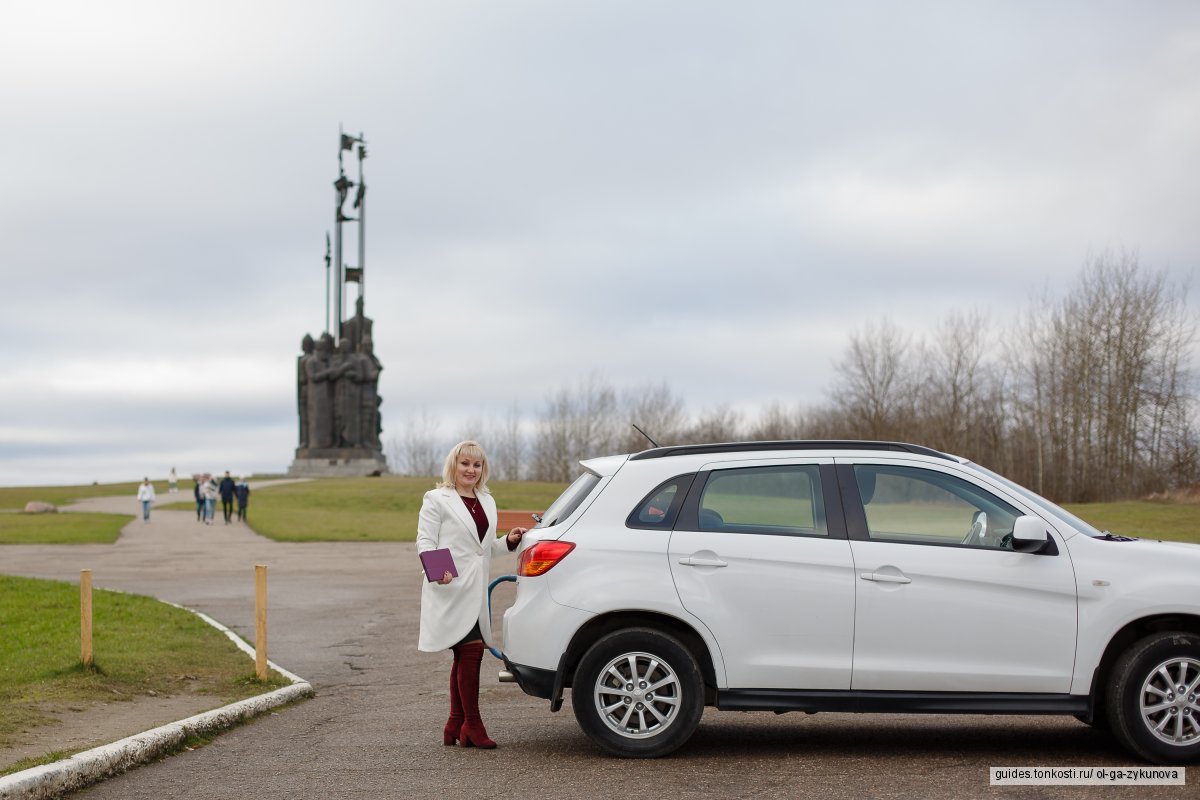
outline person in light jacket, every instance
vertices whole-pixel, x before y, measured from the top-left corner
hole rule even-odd
[[[149,522],[150,514],[150,509],[156,498],[155,491],[147,476],[138,488],[137,497],[142,506],[144,522]]]
[[[204,523],[211,526],[215,512],[215,504],[218,493],[218,484],[216,478],[209,474],[205,474],[204,481],[201,491],[204,502]]]
[[[486,486],[489,471],[486,455],[478,442],[463,441],[453,447],[445,461],[441,483],[425,494],[419,516],[416,544],[418,553],[441,548],[449,549],[459,576],[455,577],[447,570],[440,581],[426,581],[422,587],[419,650],[431,653],[451,648],[454,656],[450,675],[450,714],[443,731],[443,744],[494,748],[497,744],[488,737],[478,707],[479,675],[485,643],[492,639],[487,593],[491,555],[516,550],[527,529],[514,527],[505,537],[496,536],[497,506]]]

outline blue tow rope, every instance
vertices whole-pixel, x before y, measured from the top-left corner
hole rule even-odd
[[[489,584],[488,591],[488,610],[489,620],[491,619],[492,607],[491,602],[492,592],[497,585],[506,582],[517,582],[517,575],[505,575],[495,579]],[[489,645],[490,652],[498,659],[503,660],[504,657],[501,651]]]

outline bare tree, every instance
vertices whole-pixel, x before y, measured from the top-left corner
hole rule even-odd
[[[400,474],[405,470],[405,450],[402,441],[397,436],[392,436],[387,441],[385,445],[385,452],[389,467],[393,473]]]
[[[887,319],[877,324],[868,324],[863,330],[852,334],[850,343],[841,361],[834,365],[840,381],[834,388],[834,402],[844,413],[852,435],[869,439],[899,438],[910,418],[909,412],[912,406],[911,381],[907,357],[910,338]]]
[[[636,423],[654,440],[663,446],[678,443],[686,431],[688,423],[682,399],[673,393],[665,382],[657,384],[650,384],[627,391],[623,396],[621,410],[623,428],[618,441],[618,449],[622,452],[637,452],[648,448],[651,444],[631,426]]]
[[[514,401],[499,424],[493,426],[490,441],[490,460],[495,478],[502,480],[520,480],[524,473],[524,465],[527,448],[523,430],[519,405]]]
[[[938,325],[933,335],[932,343],[918,347],[916,363],[922,365],[914,383],[914,393],[917,399],[916,415],[921,441],[933,447],[955,453],[978,451],[981,443],[979,434],[987,385],[984,364],[987,322],[979,312],[951,314]]]
[[[726,404],[719,404],[703,411],[685,436],[687,443],[735,442],[744,438],[742,434],[741,415]]]
[[[800,439],[811,437],[812,424],[805,412],[798,407],[789,408],[777,401],[767,404],[745,430],[747,441],[771,441]]]
[[[440,475],[444,458],[438,435],[439,423],[423,406],[419,413],[410,415],[404,420],[402,436],[397,444],[393,439],[393,449],[397,451],[394,460],[404,474],[412,476],[435,476]]]
[[[596,375],[591,375],[575,389],[562,388],[548,397],[534,434],[531,470],[532,477],[539,480],[564,481],[572,478],[577,470],[577,462],[582,459],[615,452],[618,439],[617,428],[618,423],[616,392]]]
[[[1026,325],[1022,349],[1013,362],[1014,373],[1021,375],[1023,425],[1032,431],[1036,444],[1035,487],[1057,499],[1076,501],[1103,500],[1160,490],[1173,480],[1164,465],[1186,460],[1192,435],[1189,410],[1194,402],[1184,365],[1196,336],[1195,323],[1185,313],[1186,288],[1167,285],[1165,272],[1148,273],[1141,268],[1136,253],[1106,253],[1088,258],[1073,291],[1059,303],[1042,302]]]
[[[468,441],[474,441],[485,445],[486,450],[489,437],[489,433],[488,426],[482,417],[476,414],[465,419],[460,425],[458,434],[455,438],[455,442]]]

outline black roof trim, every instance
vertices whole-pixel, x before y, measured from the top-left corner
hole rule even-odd
[[[725,453],[794,450],[875,450],[910,453],[952,460],[951,456],[936,450],[918,445],[897,442],[845,440],[794,440],[790,441],[765,441],[730,443],[717,443],[660,447],[643,451],[631,456],[629,460],[641,460],[695,454],[720,454]]]

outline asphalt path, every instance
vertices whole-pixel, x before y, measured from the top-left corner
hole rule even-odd
[[[147,594],[205,612],[254,642],[254,564],[269,565],[269,657],[314,685],[316,697],[220,735],[205,746],[139,768],[77,793],[79,797],[130,800],[137,798],[403,798],[451,794],[495,798],[646,796],[657,798],[995,798],[1195,798],[1200,780],[1200,767],[1193,767],[1183,787],[989,787],[989,766],[1138,766],[1106,735],[1069,718],[1039,717],[740,713],[708,710],[692,740],[670,758],[646,761],[611,759],[590,743],[576,725],[568,700],[560,713],[551,714],[547,702],[524,695],[516,685],[497,683],[500,662],[485,654],[481,705],[487,729],[501,747],[493,751],[442,746],[440,734],[447,713],[449,653],[425,654],[416,650],[421,574],[412,543],[275,543],[239,525],[200,525],[189,512],[155,510],[150,523],[132,522],[115,545],[0,546],[0,572],[77,582],[80,568],[92,568],[95,587]],[[133,512],[133,498],[85,500],[76,509]],[[512,583],[496,590],[496,621],[513,598]],[[496,559],[496,576],[516,568],[512,557]]]

